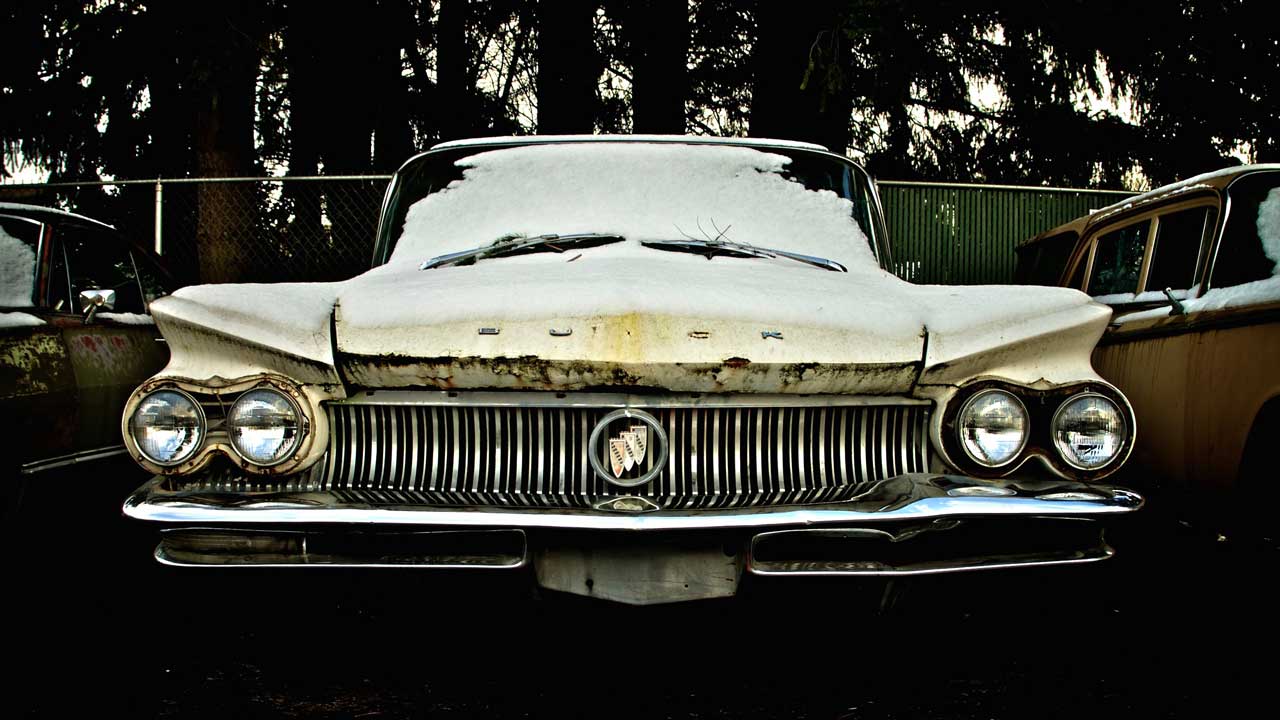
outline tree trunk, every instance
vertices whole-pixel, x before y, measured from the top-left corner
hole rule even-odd
[[[221,12],[211,12],[207,31],[195,39],[196,52],[190,89],[194,114],[193,137],[196,176],[207,178],[252,175],[255,169],[254,124],[254,91],[266,25],[254,2],[237,3]],[[202,282],[233,282],[243,279],[250,264],[257,210],[251,186],[231,183],[204,183],[198,186],[196,235]]]
[[[688,97],[688,58],[689,32],[688,3],[684,0],[637,0],[629,6],[629,12],[624,22],[624,29],[630,41],[633,55],[632,98],[632,128],[635,133],[682,134],[686,131],[685,103]]]
[[[539,134],[591,134],[594,130],[598,103],[597,86],[602,69],[594,38],[594,19],[597,3],[590,0],[558,0],[538,4],[538,77],[537,98],[538,130]]]
[[[304,4],[292,2],[286,7],[286,24],[284,30],[284,45],[288,74],[290,156],[288,173],[294,176],[309,176],[317,174],[324,140],[325,77],[326,67],[322,58],[325,40],[323,16]],[[308,250],[328,241],[322,223],[322,186],[312,182],[286,182],[283,187],[284,194],[291,204],[293,219],[289,222],[287,238],[288,252],[297,264],[309,264]]]
[[[467,21],[470,9],[466,0],[441,0],[437,36],[437,88],[440,110],[440,140],[444,141],[472,136],[475,126],[475,111],[473,105],[474,88],[468,87],[468,52],[466,40]]]
[[[407,80],[404,76],[400,43],[384,41],[376,44],[373,60],[375,74],[372,79],[376,95],[374,110],[374,147],[373,170],[377,173],[393,173],[409,156],[413,149]],[[376,11],[371,11],[378,19],[378,25],[389,29],[404,16],[412,14],[411,10],[405,7],[406,0],[380,0]]]
[[[753,55],[755,71],[750,120],[750,135],[815,142],[843,155],[847,151],[850,135],[851,98],[842,74],[847,51],[839,25],[840,3],[824,0],[799,7],[772,0],[761,0],[756,7],[757,40]]]

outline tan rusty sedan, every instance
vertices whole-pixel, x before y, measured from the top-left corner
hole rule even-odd
[[[1273,533],[1255,510],[1279,494],[1269,443],[1280,439],[1280,218],[1280,165],[1249,165],[1199,176],[1114,204],[1028,240],[1018,248],[1018,282],[1079,288],[1115,309],[1113,323],[1094,354],[1095,368],[1129,396],[1143,430],[1128,470],[1160,479],[1184,508],[1206,519],[1244,521],[1237,529]]]

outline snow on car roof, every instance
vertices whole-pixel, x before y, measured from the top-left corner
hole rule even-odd
[[[432,150],[517,143],[526,144],[543,144],[573,142],[663,143],[733,145],[752,147],[777,147],[816,150],[826,152],[827,148],[814,143],[779,139],[681,135],[669,135],[652,134],[648,135],[558,135],[504,136],[477,138],[449,141],[432,146]]]
[[[1212,181],[1259,170],[1280,170],[1280,164],[1271,163],[1234,166],[1204,173],[1154,189],[1145,193],[1127,198],[1094,211],[1090,216],[1092,220],[1098,220],[1118,213],[1125,210],[1174,195],[1214,186]]]

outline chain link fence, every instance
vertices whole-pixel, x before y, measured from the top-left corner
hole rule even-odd
[[[180,284],[225,282],[331,281],[349,278],[368,269],[381,202],[390,176],[194,179],[24,185],[0,185],[0,201],[33,203],[74,211],[116,226],[138,244],[155,249]],[[1016,242],[1118,200],[1129,193],[1066,189],[924,183],[884,182],[879,184],[894,250],[895,272],[912,282],[954,284],[1004,283],[1012,280]]]
[[[0,202],[20,202],[67,209],[115,226],[137,244],[155,250],[181,285],[214,282],[330,281],[352,277],[368,269],[381,203],[390,176],[357,176],[349,177],[248,178],[0,185]]]

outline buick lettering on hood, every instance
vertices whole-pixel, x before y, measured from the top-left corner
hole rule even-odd
[[[1089,359],[1111,310],[1067,288],[915,286],[896,278],[876,187],[862,168],[817,146],[783,141],[631,136],[504,138],[445,143],[406,162],[387,187],[370,270],[344,283],[192,286],[154,303],[152,312],[172,351],[170,364],[133,394],[122,420],[126,446],[155,477],[126,500],[125,514],[158,525],[160,562],[196,566],[411,566],[486,570],[528,568],[544,588],[640,605],[732,595],[755,575],[887,576],[1099,561],[1113,554],[1102,533],[1108,522],[1141,506],[1140,496],[1103,482],[1122,465],[1136,437],[1133,414],[1124,396],[1094,372]]]

